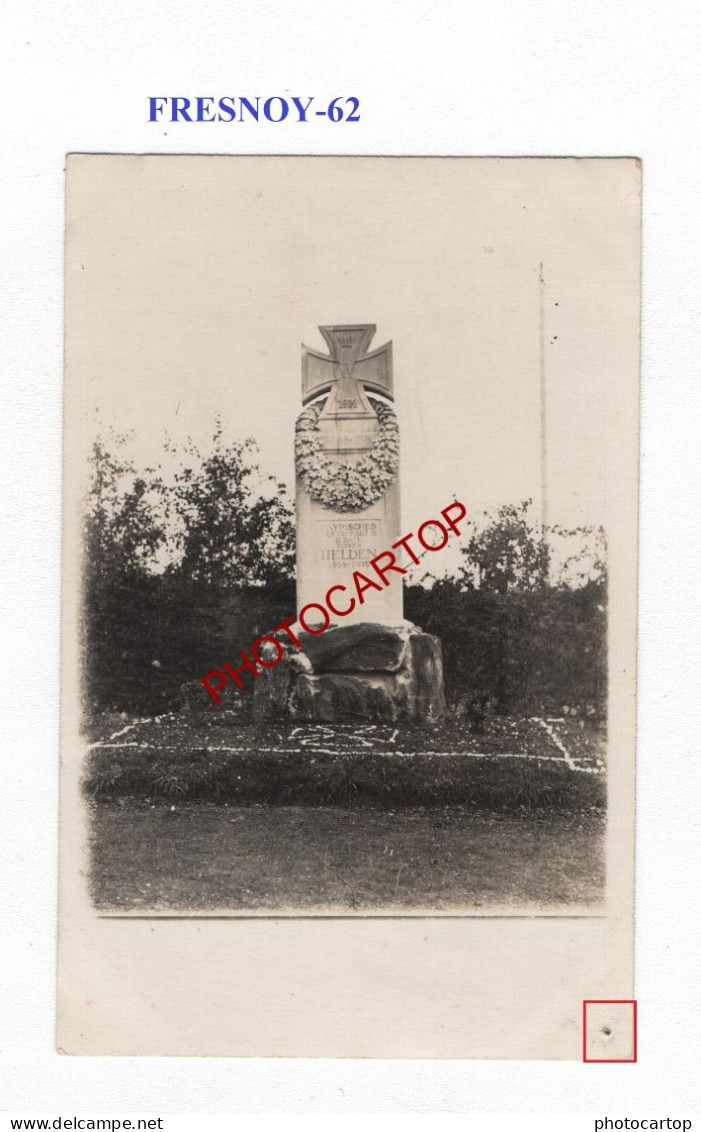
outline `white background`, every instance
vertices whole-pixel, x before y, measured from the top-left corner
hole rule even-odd
[[[270,1],[48,2],[15,2],[4,7],[0,68],[2,275],[2,593],[4,605],[2,655],[3,962],[2,1107],[15,1113],[490,1112],[679,1115],[699,1107],[692,1080],[698,1068],[698,968],[692,942],[698,930],[699,599],[699,290],[700,226],[699,67],[701,23],[695,3],[600,0],[436,0]],[[54,1053],[53,1026],[57,817],[63,210],[63,160],[73,151],[537,155],[635,155],[644,161],[644,264],[636,989],[640,1025],[638,1066],[477,1062],[330,1062],[61,1058]],[[355,95],[361,100],[361,123],[154,125],[146,122],[148,94],[209,95]]]

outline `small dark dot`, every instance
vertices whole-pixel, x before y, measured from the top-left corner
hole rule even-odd
[[[603,1026],[601,1032],[607,1037],[611,1035],[612,1031],[610,1027],[606,1026]]]

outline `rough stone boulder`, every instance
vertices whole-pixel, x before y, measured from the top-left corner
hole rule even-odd
[[[295,719],[320,722],[361,721],[373,722],[382,721],[394,721],[399,718],[400,710],[395,688],[396,680],[388,673],[367,674],[329,673],[314,676],[304,675],[296,683],[290,703],[290,714]]]
[[[300,675],[313,672],[309,660],[300,652],[290,650],[286,642],[280,641],[286,653],[280,663],[273,668],[265,669],[261,671],[254,688],[253,713],[254,721],[276,721],[289,716],[289,706],[293,690]]]
[[[262,674],[255,683],[254,718],[270,720],[285,717],[297,720],[330,723],[353,722],[397,722],[401,719],[428,723],[441,717],[445,709],[440,641],[409,624],[394,627],[369,623],[331,628],[322,634],[300,636],[302,651],[288,651],[280,664]]]
[[[411,635],[421,635],[418,629],[409,623],[396,627],[372,623],[358,623],[331,628],[322,634],[300,634],[302,651],[309,659],[315,673],[342,672],[397,672],[404,663],[408,640]]]
[[[441,718],[445,712],[445,701],[443,679],[442,650],[439,638],[419,632],[408,639],[408,655],[405,669],[404,692],[406,704],[406,713],[410,719],[431,721]]]

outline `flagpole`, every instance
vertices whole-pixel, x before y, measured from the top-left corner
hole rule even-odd
[[[545,317],[544,306],[545,290],[544,269],[542,261],[539,266],[539,353],[540,403],[540,486],[541,508],[541,536],[547,543],[547,534],[549,523],[548,499],[547,462],[547,390],[545,356]]]

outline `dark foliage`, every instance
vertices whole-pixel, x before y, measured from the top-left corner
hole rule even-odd
[[[87,646],[85,653],[86,690],[92,710],[117,709],[150,716],[180,706],[183,684],[199,678],[226,661],[238,661],[239,651],[294,611],[294,586],[291,582],[261,587],[245,587],[231,591],[175,575],[164,574],[106,586],[88,612]]]
[[[193,444],[180,457],[183,466],[168,484],[156,468],[137,476],[129,461],[113,456],[100,440],[93,446],[93,477],[84,520],[84,597],[83,641],[85,706],[89,714],[110,708],[151,715],[180,704],[182,683],[196,679],[249,646],[251,641],[294,611],[294,526],[284,486],[258,472],[253,441],[224,445],[220,425],[216,425],[212,454],[204,458]],[[111,448],[118,453],[124,448],[125,437],[112,436]]]
[[[284,486],[258,470],[254,441],[226,443],[218,424],[208,456],[191,444],[177,456],[179,470],[168,483],[158,467],[138,472],[122,455],[125,438],[112,435],[109,450],[101,440],[93,446],[93,478],[85,512],[83,650],[87,715],[110,708],[150,715],[180,706],[182,687],[229,660],[238,661],[239,652],[294,612],[294,515]],[[599,531],[551,531],[546,542],[531,520],[527,503],[504,508],[464,534],[463,564],[457,576],[405,587],[405,616],[442,640],[447,697],[455,710],[479,733],[490,713],[550,711],[600,719],[606,715],[606,579]],[[553,546],[558,540],[561,551],[559,572],[553,566]]]
[[[572,531],[552,527],[545,540],[530,516],[530,500],[518,506],[505,506],[479,526],[473,522],[464,537],[463,564],[457,577],[434,579],[431,588],[413,585],[405,591],[405,616],[442,640],[447,695],[478,732],[490,713],[550,711],[601,721],[606,715],[606,572],[603,530],[583,527]]]
[[[606,711],[606,628],[605,591],[603,582],[590,582],[576,589],[547,587],[529,592],[515,590],[504,593],[481,589],[463,589],[455,579],[437,581],[429,591],[420,586],[408,587],[405,597],[406,616],[442,641],[447,698],[463,707],[470,722],[479,730],[482,717],[492,711],[497,713],[549,711],[602,719]]]

